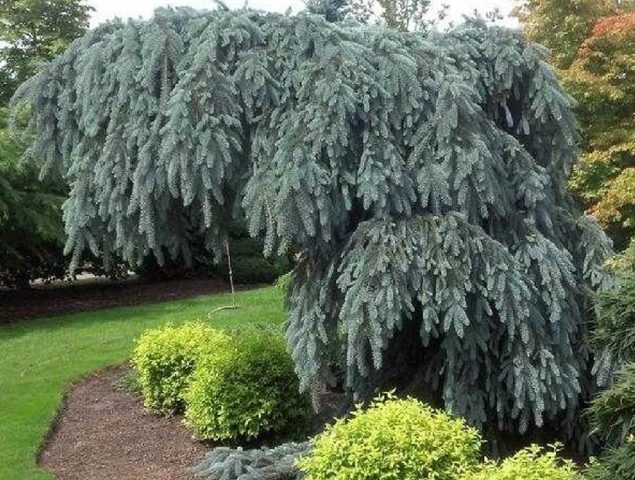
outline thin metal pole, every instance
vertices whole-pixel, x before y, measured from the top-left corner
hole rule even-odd
[[[229,244],[227,236],[226,235],[224,240],[227,259],[228,265],[229,277],[230,285],[232,300],[232,307],[234,308],[236,307],[235,298],[235,292],[233,280],[233,273],[232,268],[230,251]]]

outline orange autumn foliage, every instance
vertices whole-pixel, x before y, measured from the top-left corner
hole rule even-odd
[[[613,233],[619,247],[625,246],[629,238],[635,236],[635,10],[618,15],[613,15],[600,19],[593,28],[590,35],[580,47],[570,68],[562,72],[563,79],[578,103],[578,111],[585,149],[581,166],[575,171],[570,183],[573,189],[594,216]]]

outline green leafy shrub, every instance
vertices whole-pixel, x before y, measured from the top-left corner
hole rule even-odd
[[[185,396],[187,406],[185,414],[186,423],[201,439],[220,440],[250,440],[267,433],[280,433],[294,426],[302,425],[307,417],[309,406],[307,398],[299,393],[299,383],[294,371],[294,365],[282,337],[253,333],[242,333],[229,348],[217,350],[206,355],[197,367]]]
[[[414,399],[397,400],[385,395],[372,403],[368,409],[356,411],[349,420],[338,420],[316,438],[310,455],[298,461],[299,469],[305,473],[307,480],[356,480],[373,479],[418,480],[426,479],[448,480],[457,478],[464,470],[474,468],[478,458],[481,442],[477,431],[467,426],[463,420],[454,418],[444,412],[435,410]]]
[[[633,480],[635,476],[632,472],[635,472],[635,439],[631,439],[619,447],[609,449],[603,453],[599,460],[593,460],[584,473],[583,480]]]
[[[615,444],[622,442],[635,432],[635,363],[629,363],[619,373],[614,384],[595,397],[589,410],[595,430],[604,438]]]
[[[599,314],[596,320],[593,331],[593,346],[599,351],[605,350],[611,352],[615,357],[624,361],[635,361],[635,269],[626,268],[618,272],[620,284],[618,289],[605,292],[598,295]]]
[[[541,447],[532,445],[500,463],[492,462],[487,462],[482,466],[463,475],[460,480],[573,480],[577,475],[572,462],[567,460],[563,460],[558,457],[556,449],[545,450]]]
[[[205,353],[213,353],[219,350],[227,350],[230,340],[229,336],[201,323],[189,323],[181,326],[170,325],[145,332],[138,340],[132,358],[132,363],[138,374],[145,407],[157,413],[176,413],[182,411],[184,406],[183,395],[195,366]]]
[[[599,458],[588,467],[584,478],[588,480],[635,480],[635,271],[633,267],[635,242],[629,251],[623,255],[621,264],[616,265],[620,284],[618,289],[604,293],[599,296],[599,314],[593,333],[594,345],[599,352],[609,353],[621,367],[609,388],[605,390],[595,397],[588,411],[595,433],[607,442],[608,447]]]

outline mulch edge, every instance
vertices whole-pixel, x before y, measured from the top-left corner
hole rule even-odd
[[[124,368],[128,365],[127,361],[114,364],[88,372],[69,382],[65,387],[57,406],[55,413],[39,443],[35,455],[35,462],[37,467],[47,472],[51,473],[42,463],[42,457],[44,453],[49,446],[54,436],[58,431],[59,425],[61,418],[68,408],[68,403],[71,392],[81,383],[93,376],[101,374],[106,371]]]
[[[124,308],[132,308],[159,303],[165,303],[199,298],[211,295],[226,294],[230,292],[230,285],[223,279],[212,277],[173,279],[163,281],[147,280],[133,278],[118,282],[104,284],[109,289],[134,287],[136,285],[149,287],[162,285],[167,287],[171,285],[177,288],[185,283],[210,283],[210,290],[180,292],[167,298],[145,298],[139,301],[123,302],[113,300],[113,304],[104,304],[75,308],[76,307],[54,309],[50,312],[33,314],[29,313],[18,315],[10,306],[7,314],[1,309],[3,297],[13,294],[20,295],[18,291],[0,291],[0,327],[38,320],[54,320],[59,317],[70,315]],[[76,290],[81,290],[82,286],[77,284],[48,288],[35,288],[29,291],[34,292],[39,290],[51,292],[57,290],[61,292]],[[236,292],[260,288],[270,284],[256,284],[244,285],[235,285]],[[88,290],[94,289],[100,284],[87,284]]]

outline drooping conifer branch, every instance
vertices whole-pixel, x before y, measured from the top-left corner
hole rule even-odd
[[[473,21],[444,34],[397,33],[377,28],[337,25],[311,15],[285,16],[244,10],[203,12],[160,9],[150,21],[111,22],[89,33],[22,87],[16,98],[32,105],[33,154],[64,173],[73,188],[64,208],[69,250],[78,261],[86,248],[106,256],[115,251],[134,263],[152,251],[160,260],[166,253],[188,257],[190,236],[203,234],[210,249],[220,256],[228,217],[244,216],[252,235],[264,235],[267,253],[293,246],[301,252],[289,301],[288,339],[305,389],[343,376],[348,389],[361,395],[386,381],[406,352],[411,355],[400,376],[416,375],[451,410],[479,425],[489,421],[510,432],[559,421],[569,428],[592,383],[585,325],[590,293],[611,283],[601,266],[612,248],[595,223],[579,214],[564,184],[576,157],[576,135],[570,100],[562,91],[540,48],[524,40],[519,33]]]

